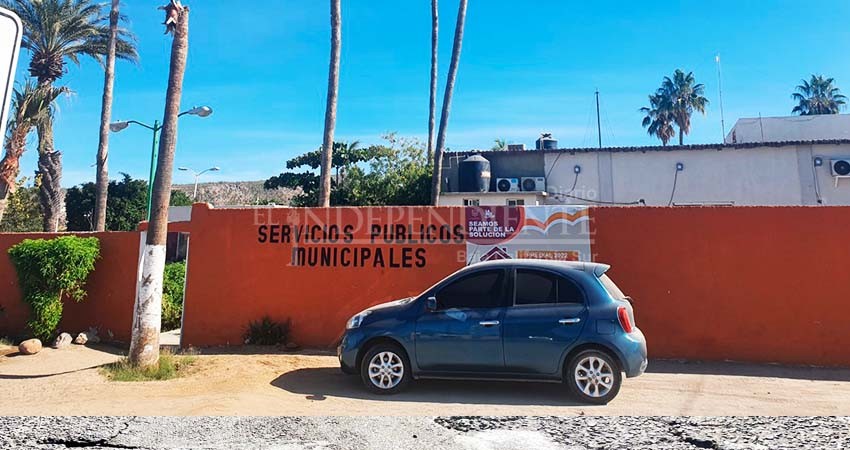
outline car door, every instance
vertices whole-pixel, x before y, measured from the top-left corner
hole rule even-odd
[[[543,375],[552,375],[559,372],[561,358],[567,348],[577,340],[585,324],[588,315],[584,293],[579,284],[562,274],[545,270],[517,268],[514,277],[514,303],[506,309],[503,322],[504,348],[507,372]]]
[[[421,370],[435,372],[485,372],[502,371],[504,367],[501,322],[506,299],[507,269],[489,269],[462,275],[449,281],[431,293],[437,300],[435,311],[424,311],[417,320],[415,342],[417,364]]]

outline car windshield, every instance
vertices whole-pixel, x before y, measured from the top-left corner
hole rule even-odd
[[[610,296],[615,299],[622,300],[626,299],[626,296],[614,282],[604,273],[599,279],[601,283]]]

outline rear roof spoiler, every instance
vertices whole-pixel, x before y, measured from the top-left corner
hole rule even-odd
[[[607,264],[596,263],[593,269],[593,272],[596,277],[600,277],[606,273],[610,268],[611,266]]]

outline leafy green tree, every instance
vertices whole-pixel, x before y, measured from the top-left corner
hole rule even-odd
[[[132,179],[128,174],[122,172],[122,179],[110,181],[108,188],[107,215],[107,224],[106,229],[110,231],[131,231],[136,229],[139,223],[145,219],[147,208],[147,182],[143,180]],[[94,227],[94,212],[96,193],[96,187],[94,183],[85,183],[68,190],[66,196],[66,206],[69,231],[92,231]],[[172,191],[171,206],[186,206],[192,204],[191,199],[184,193],[177,191]]]
[[[646,115],[643,121],[643,126],[648,129],[648,133],[659,138],[665,146],[675,134],[671,124],[678,126],[679,145],[684,145],[684,135],[690,134],[691,118],[694,112],[705,113],[705,109],[709,102],[704,95],[704,84],[696,84],[693,72],[686,73],[677,68],[672,77],[664,77],[661,87],[649,98],[651,106],[640,109]]]
[[[386,136],[387,144],[362,148],[357,145],[334,143],[333,168],[337,174],[332,180],[331,200],[333,204],[343,206],[388,205],[424,205],[430,202],[430,168],[423,145],[415,141],[397,138],[393,133]],[[319,177],[316,173],[321,161],[321,152],[317,150],[296,157],[287,162],[288,171],[266,181],[264,185],[266,189],[286,188],[298,189],[302,192],[293,199],[293,206],[311,206],[316,204],[319,191]],[[305,167],[311,170],[294,171]]]
[[[669,105],[665,96],[657,94],[649,95],[649,100],[650,106],[641,108],[641,112],[645,115],[642,124],[650,136],[655,136],[660,140],[665,147],[671,139],[675,136],[674,119]]]
[[[812,74],[810,80],[801,80],[801,84],[796,87],[796,91],[792,95],[792,99],[799,103],[792,109],[792,114],[808,115],[837,114],[846,107],[847,96],[840,94],[840,89],[834,85],[834,78],[825,78],[821,75],[816,75]]]
[[[17,182],[20,187],[12,194],[7,198],[6,213],[0,221],[0,232],[36,232],[42,230],[42,216],[38,199],[38,186],[26,186],[26,177]]]
[[[496,139],[494,140],[494,144],[491,149],[491,150],[496,151],[504,151],[508,149],[507,144],[507,142],[503,139]]]

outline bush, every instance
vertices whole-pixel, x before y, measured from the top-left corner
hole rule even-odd
[[[165,265],[163,288],[162,311],[162,330],[168,331],[180,328],[182,317],[186,266],[185,262],[177,262]]]
[[[170,352],[164,351],[160,354],[158,365],[146,367],[140,367],[134,366],[125,358],[117,362],[103,366],[100,372],[112,381],[126,382],[141,381],[162,381],[177,378],[186,374],[187,370],[196,362],[195,356],[177,356]]]
[[[54,335],[62,316],[62,298],[67,297],[81,302],[85,297],[85,281],[94,269],[95,262],[99,258],[100,246],[97,238],[82,238],[74,236],[67,236],[49,240],[25,240],[9,249],[8,252],[17,273],[24,300],[30,306],[32,314],[28,326],[34,336],[45,342],[49,341]]]
[[[286,344],[290,330],[290,321],[280,322],[274,321],[268,316],[264,316],[261,320],[250,322],[244,335],[244,339],[245,344],[258,345],[271,345]]]

